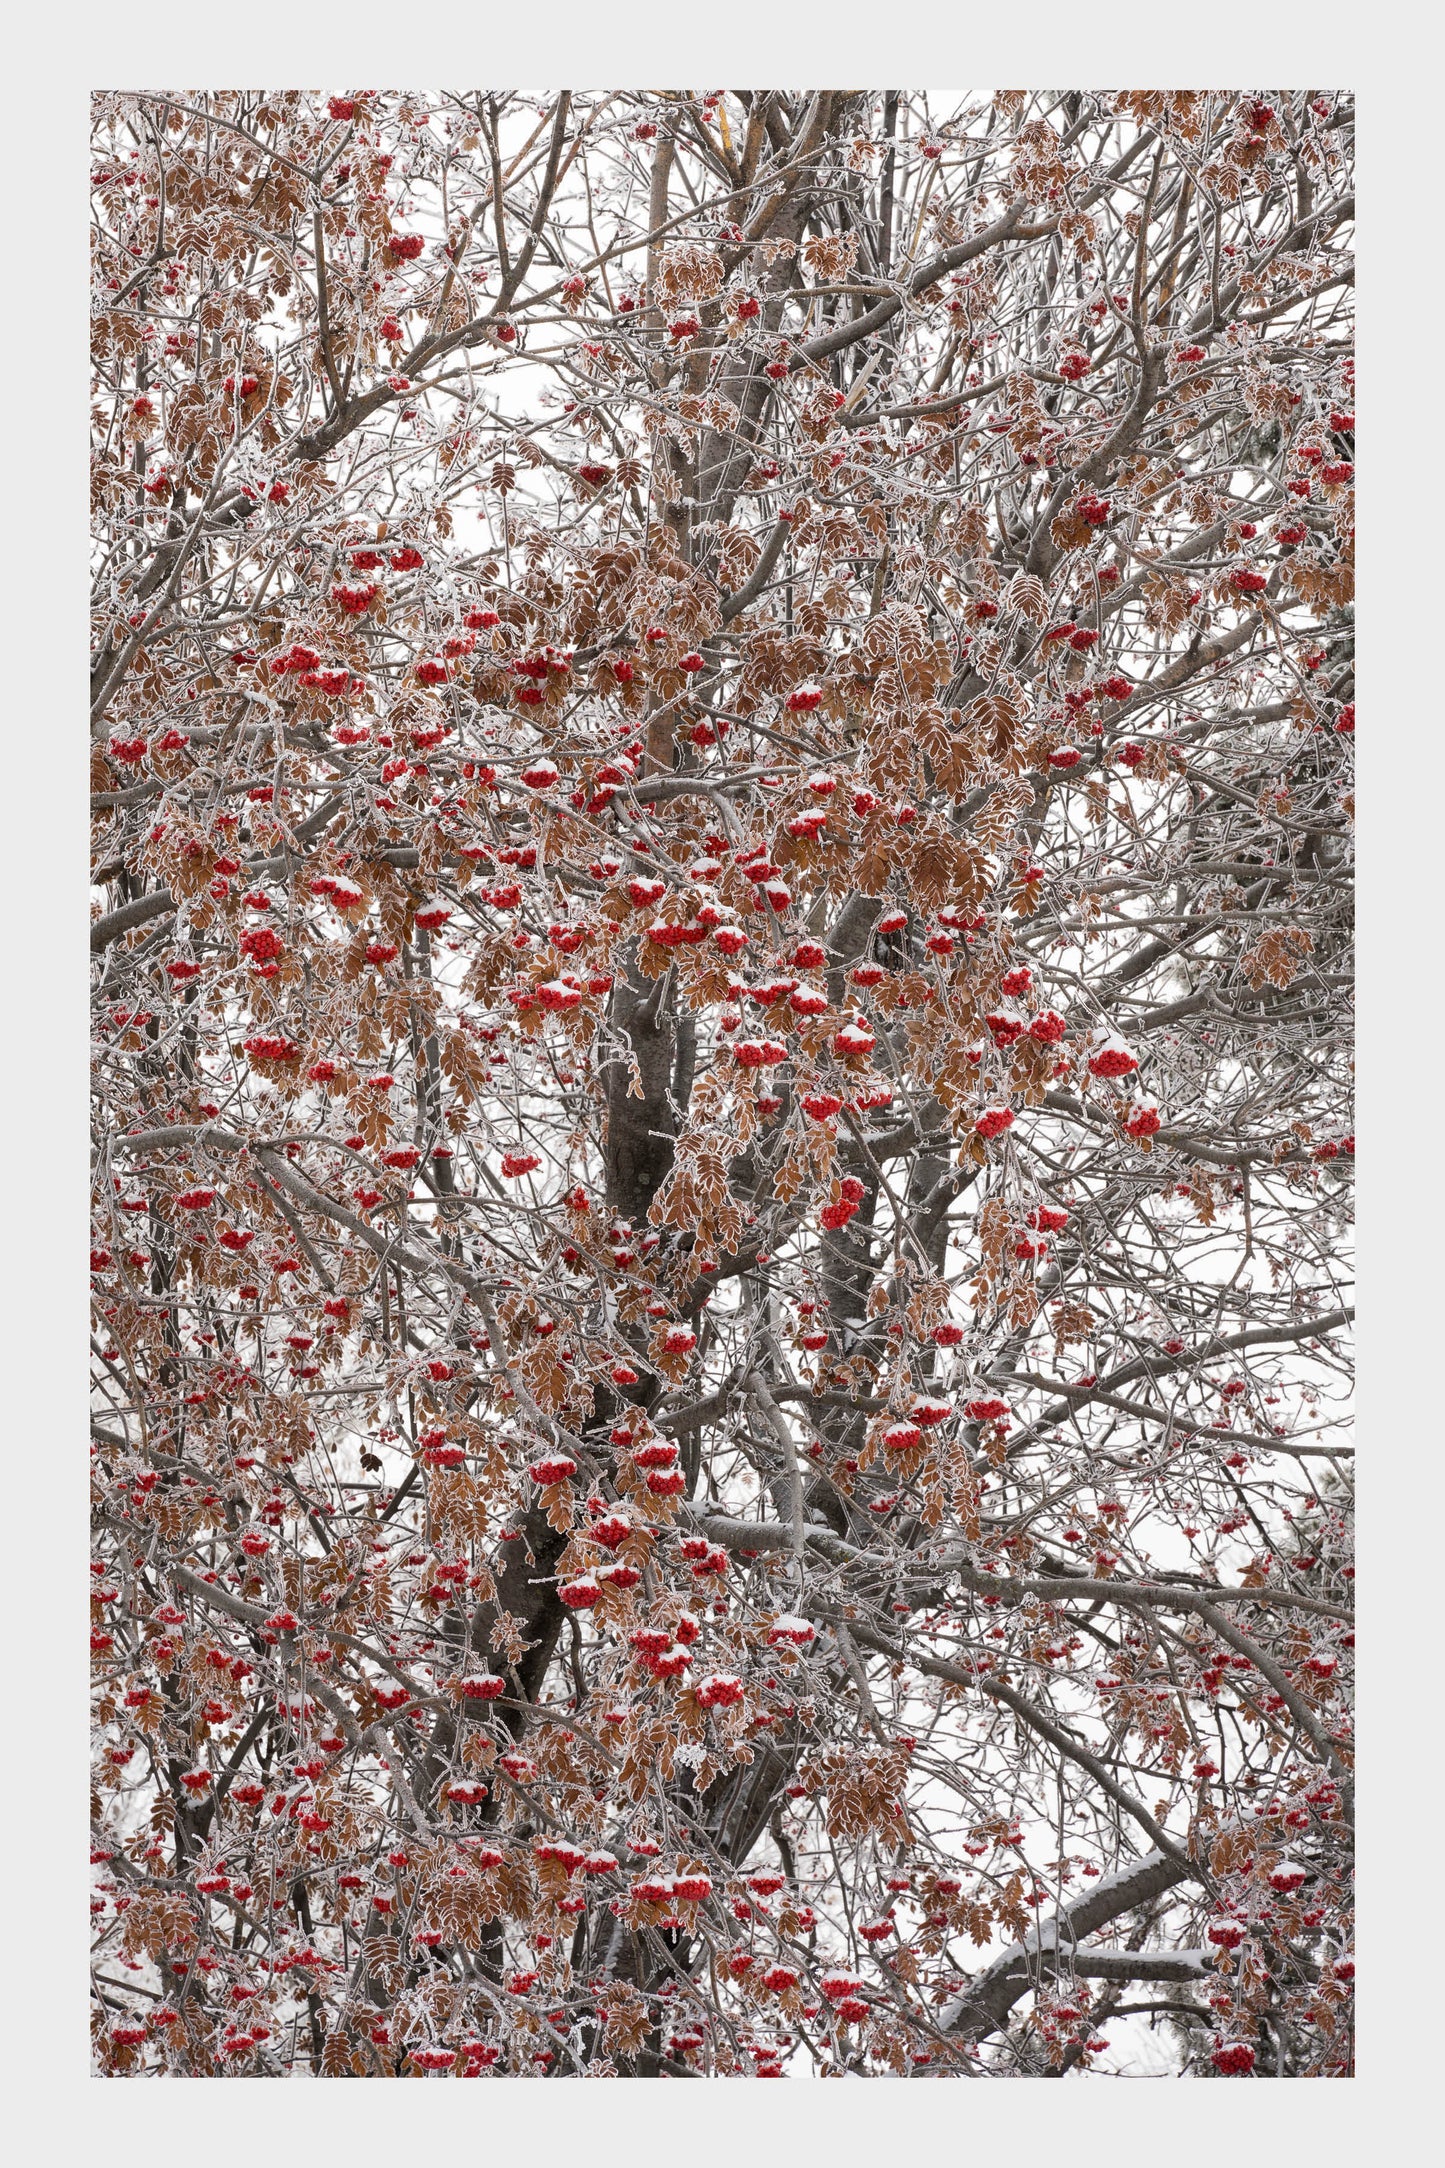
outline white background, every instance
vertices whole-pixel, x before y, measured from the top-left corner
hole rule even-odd
[[[11,299],[3,307],[3,685],[0,1216],[6,1351],[3,1456],[0,1889],[13,2159],[279,2168],[343,2153],[610,2167],[611,2162],[917,2168],[964,2155],[1056,2156],[1072,2167],[1423,2160],[1438,2113],[1439,1698],[1442,1430],[1439,1409],[1441,1154],[1441,704],[1426,675],[1441,638],[1441,160],[1445,115],[1423,17],[1392,0],[1365,10],[1264,0],[1206,12],[1119,0],[995,8],[944,0],[864,7],[856,0],[731,0],[719,9],[552,0],[528,8],[245,0],[217,9],[158,4],[25,8],[6,35],[0,254]],[[1360,1199],[1365,1298],[1361,1312],[1362,1882],[1359,2079],[1260,2085],[1121,2080],[750,2086],[498,2081],[463,2087],[231,2080],[231,2098],[200,2098],[196,2081],[90,2079],[86,2017],[85,1465],[85,700],[88,94],[92,87],[394,84],[847,86],[886,80],[907,85],[1348,88],[1358,92],[1362,198],[1359,495],[1362,519]]]

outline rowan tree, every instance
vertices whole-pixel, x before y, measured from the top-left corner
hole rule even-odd
[[[94,1969],[97,2067],[118,2075],[1001,2075],[1155,2067],[1206,2075],[1337,2075],[1351,2069],[1349,1309],[1353,384],[1348,335],[1351,105],[1342,93],[982,93],[947,111],[917,92],[101,93],[94,101],[94,1702]]]

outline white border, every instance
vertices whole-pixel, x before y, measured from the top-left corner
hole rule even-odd
[[[699,11],[565,2],[511,15],[443,0],[424,11],[252,1],[216,12],[159,0],[137,11],[69,6],[12,26],[5,112],[7,348],[8,755],[5,1055],[9,1372],[6,1751],[4,1887],[15,2158],[86,2156],[127,2168],[174,2148],[209,2164],[310,2161],[317,2147],[461,2146],[460,2159],[523,2145],[569,2161],[787,2162],[812,2153],[832,2164],[941,2149],[1060,2144],[1071,2163],[1261,2161],[1346,2160],[1360,2141],[1414,2160],[1432,2080],[1433,1803],[1428,1766],[1434,1679],[1407,1676],[1411,1653],[1433,1647],[1437,1536],[1424,1361],[1438,1296],[1435,1078],[1426,1037],[1438,999],[1436,768],[1423,666],[1440,633],[1430,485],[1439,464],[1438,208],[1430,187],[1443,113],[1425,108],[1426,56],[1396,0],[1365,15],[1319,1],[1307,11],[1268,0],[1210,14],[1117,0],[1103,13],[1055,1],[983,17],[953,0],[921,0],[884,18],[850,0],[729,4],[721,28]],[[132,2085],[88,2079],[84,2017],[82,1644],[73,1594],[84,1573],[82,1305],[84,1014],[80,975],[83,749],[80,658],[84,652],[85,102],[90,85],[458,80],[567,82],[854,82],[885,72],[892,80],[1354,87],[1361,109],[1363,327],[1360,381],[1364,655],[1361,692],[1363,1045],[1361,1226],[1368,1293],[1362,1319],[1364,1890],[1361,2078],[1297,2082],[1287,2094],[1140,2081],[1050,2089],[1041,2081],[768,2089],[732,2082],[706,2097],[622,2080],[519,2098],[520,2080],[402,2095],[242,2079],[246,2101],[203,2106],[186,2080]]]

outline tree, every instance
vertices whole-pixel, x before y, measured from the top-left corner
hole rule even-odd
[[[1351,2068],[1348,1336],[1352,419],[1349,101],[1320,93],[994,93],[942,114],[917,92],[99,94],[94,107],[95,1577],[95,2052],[105,2072],[689,2074],[1052,2072],[1127,2064],[1153,2029],[1178,2070],[1312,2076]]]

